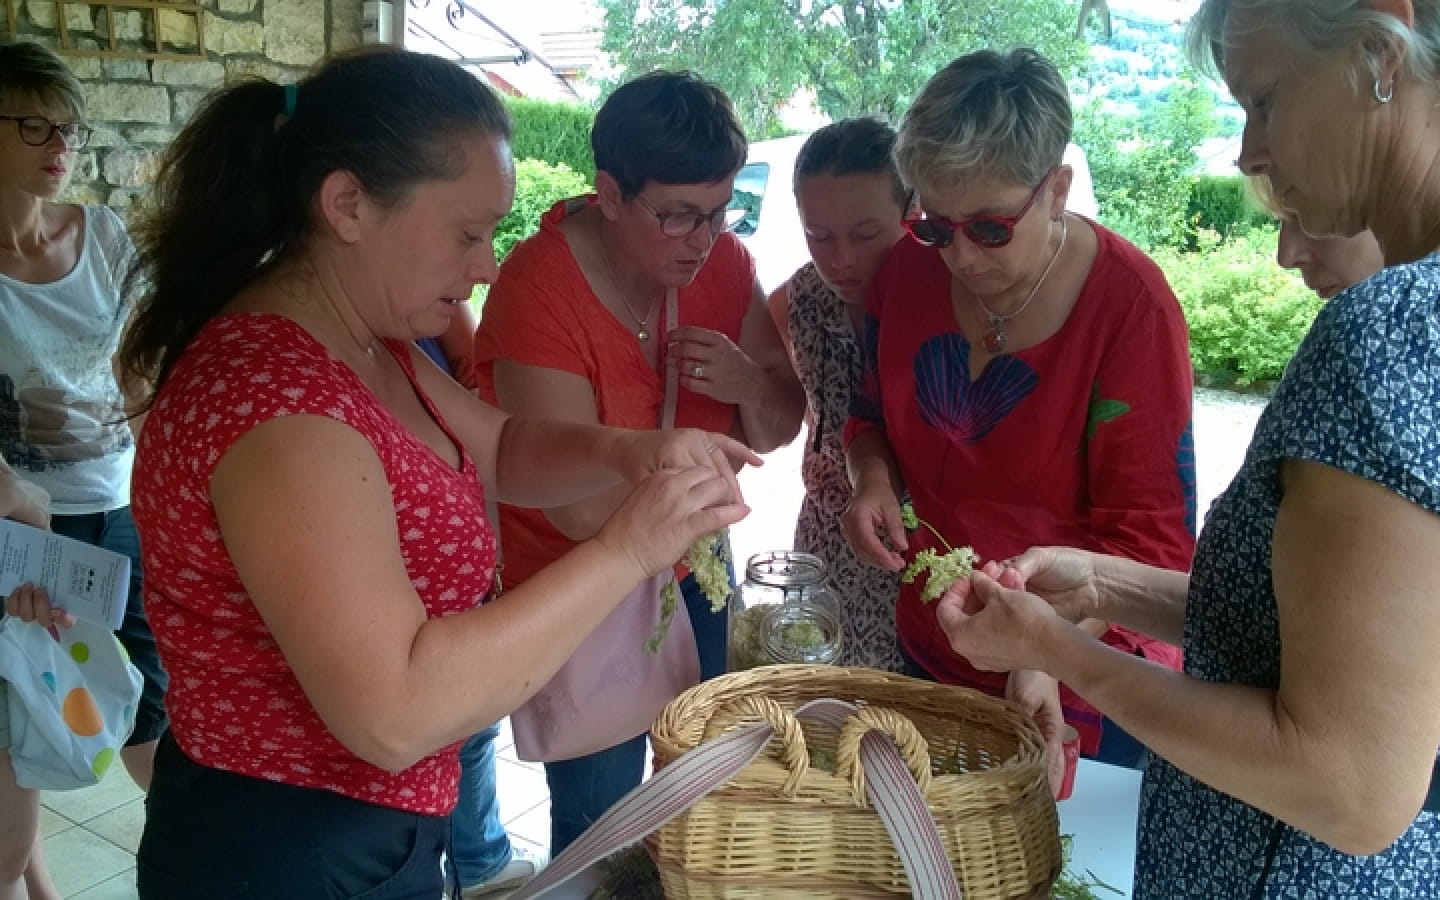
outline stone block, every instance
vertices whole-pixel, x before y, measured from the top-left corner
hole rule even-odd
[[[243,80],[259,78],[282,84],[299,82],[307,70],[303,67],[288,67],[280,66],[265,60],[253,59],[231,59],[225,61],[226,77],[227,84]]]
[[[147,186],[152,181],[161,156],[155,151],[147,148],[135,146],[127,146],[111,150],[105,157],[103,165],[105,180],[114,186],[137,188]]]
[[[98,204],[103,202],[102,196],[94,185],[86,183],[72,183],[66,189],[62,196],[62,202],[82,204]]]
[[[225,18],[206,12],[203,25],[205,46],[208,51],[224,55],[243,53],[260,53],[264,51],[266,40],[265,27],[261,23],[237,21]]]
[[[102,148],[122,145],[126,142],[119,131],[114,128],[101,124],[92,124],[92,136],[86,147],[93,148]],[[87,104],[87,108],[93,117],[93,104]]]
[[[102,62],[104,77],[109,80],[131,80],[150,81],[149,68],[145,60],[141,59],[104,58]]]
[[[39,28],[48,29],[58,28],[58,18],[56,4],[51,0],[27,0],[25,8],[33,25]]]
[[[331,5],[329,53],[336,53],[359,46],[362,42],[362,5],[360,0],[332,0]]]
[[[137,41],[149,38],[151,34],[151,21],[147,11],[129,10],[111,10],[115,23],[115,34],[118,40],[125,41]]]
[[[308,66],[325,55],[325,4],[319,0],[266,0],[263,10],[266,56],[279,63]]]
[[[114,83],[103,83],[89,85],[87,106],[91,119],[113,122],[133,122],[155,124],[168,124],[170,120],[170,103],[168,91],[162,86]]]
[[[194,90],[175,90],[172,95],[172,121],[178,125],[182,125],[188,122],[200,104],[209,93],[208,91]]]
[[[149,127],[147,128],[136,128],[127,130],[127,139],[125,143],[158,145],[163,146],[168,144],[175,137],[176,129],[172,128]]]
[[[66,4],[66,26],[72,32],[92,32],[95,27],[94,16],[91,7],[81,4],[72,5]]]
[[[218,0],[218,9],[222,12],[232,14],[247,15],[253,12],[255,8],[257,0]]]
[[[158,10],[161,43],[180,50],[193,49],[197,43],[197,14],[172,10]]]
[[[150,76],[153,81],[160,84],[183,86],[219,86],[224,83],[225,73],[224,67],[220,62],[207,60],[184,61],[176,60],[155,60],[150,67]]]
[[[75,160],[72,171],[72,181],[85,182],[93,181],[98,175],[98,168],[95,153],[87,150],[76,154]]]

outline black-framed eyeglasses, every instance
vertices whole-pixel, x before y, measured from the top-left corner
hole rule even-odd
[[[658,210],[639,193],[634,196],[658,221],[662,234],[671,238],[684,238],[695,232],[703,225],[708,225],[713,235],[732,230],[744,220],[746,210],[728,208],[728,204],[718,208],[710,213],[682,213],[662,212]]]
[[[1013,238],[1016,225],[1027,213],[1055,171],[1053,167],[1032,192],[1022,208],[1013,216],[982,215],[960,220],[953,220],[940,216],[928,216],[921,213],[906,216],[902,223],[915,241],[925,246],[943,249],[952,245],[956,231],[978,246],[988,249],[997,249],[1008,245]],[[913,191],[907,201],[907,210],[914,207],[915,195]]]
[[[54,134],[58,132],[69,149],[80,149],[86,146],[94,130],[86,124],[75,122],[55,123],[42,116],[22,116],[0,115],[0,120],[8,120],[16,122],[20,138],[26,145],[39,147],[48,144]]]

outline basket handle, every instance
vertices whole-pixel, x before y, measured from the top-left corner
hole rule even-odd
[[[765,721],[730,729],[684,754],[627,794],[510,900],[529,900],[547,893],[613,853],[636,842],[690,808],[739,773],[762,753],[778,731],[765,714],[757,712],[764,704],[744,709]],[[857,725],[858,760],[868,776],[863,789],[892,839],[917,900],[963,900],[958,881],[940,838],[938,828],[906,763],[886,729]],[[843,732],[849,720],[861,712],[855,705],[840,700],[824,699],[805,703],[789,720],[819,721]],[[728,722],[723,719],[717,726],[713,718],[709,728],[722,729]]]
[[[781,763],[788,769],[788,775],[781,788],[785,797],[793,797],[798,790],[800,782],[809,769],[810,763],[806,740],[797,718],[773,699],[751,693],[718,706],[704,728],[702,742],[707,744],[746,721],[756,719],[769,724],[781,745],[779,754]]]
[[[867,805],[866,774],[861,752],[862,744],[875,731],[893,740],[922,797],[928,795],[932,779],[931,761],[927,742],[910,719],[895,711],[885,708],[867,706],[846,720],[841,730],[838,742],[836,774],[849,779],[857,807]]]

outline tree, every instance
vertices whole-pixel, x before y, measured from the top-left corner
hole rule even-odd
[[[1075,35],[1075,9],[1065,0],[842,0],[600,0],[606,19],[602,46],[628,76],[660,68],[689,68],[720,85],[731,97],[750,136],[765,137],[777,130],[779,108],[799,90],[809,89],[821,111],[833,119],[867,114],[895,122],[928,78],[958,55],[977,49],[1029,45],[1049,57],[1068,76],[1087,61],[1087,45]]]
[[[1187,77],[1172,84],[1168,102],[1151,104],[1142,115],[1125,118],[1109,114],[1093,102],[1077,112],[1075,141],[1086,151],[1102,221],[1145,249],[1185,243],[1190,234],[1190,224],[1187,220],[1198,144],[1215,132],[1214,104],[1210,92]]]

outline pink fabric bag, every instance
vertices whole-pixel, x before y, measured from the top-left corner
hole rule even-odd
[[[700,663],[692,625],[683,598],[678,605],[664,640],[653,654],[645,647],[660,622],[660,590],[675,577],[671,571],[643,581],[600,624],[545,686],[510,715],[517,755],[522,760],[548,762],[570,759],[603,750],[644,733],[669,702],[700,681]],[[677,373],[667,366],[661,428],[673,428],[678,382]],[[666,321],[677,322],[676,291],[667,292],[665,307]]]
[[[699,658],[691,623],[683,600],[679,604],[666,636],[654,654],[644,646],[659,625],[659,591],[674,575],[664,573],[643,582],[624,599],[541,690],[510,715],[518,758],[523,760],[549,762],[574,758],[611,747],[646,732],[667,704],[700,680]]]

